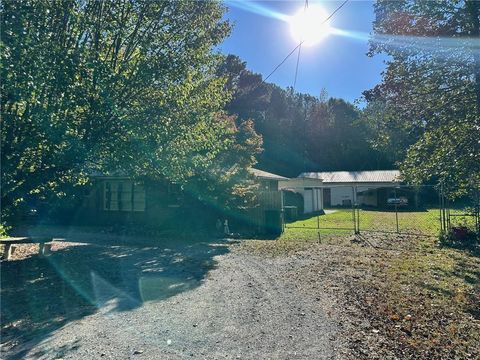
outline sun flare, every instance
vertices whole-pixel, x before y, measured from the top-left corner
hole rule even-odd
[[[317,5],[313,5],[306,8],[302,8],[293,16],[289,20],[291,32],[294,39],[298,42],[303,41],[303,45],[312,46],[318,43],[330,33],[329,21],[325,22],[328,16],[325,10],[321,7]]]

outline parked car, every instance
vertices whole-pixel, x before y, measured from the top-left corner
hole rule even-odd
[[[387,199],[387,204],[390,205],[407,206],[408,204],[408,199],[405,197],[393,197]]]

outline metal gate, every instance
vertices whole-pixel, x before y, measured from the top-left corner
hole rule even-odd
[[[297,229],[311,230],[319,234],[338,234],[368,232],[398,233],[436,236],[443,231],[458,218],[465,215],[464,211],[451,205],[436,186],[412,186],[392,184],[380,186],[364,185],[340,186],[326,186],[321,189],[321,210],[313,213],[310,199],[305,200],[305,196],[309,196],[311,192],[303,191],[304,201],[304,212],[296,209],[297,217],[285,223],[285,231],[293,231]],[[292,211],[293,207],[300,207],[300,205],[295,206],[284,201],[285,211]],[[478,216],[475,224],[478,229]]]

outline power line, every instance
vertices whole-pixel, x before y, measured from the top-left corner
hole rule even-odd
[[[268,76],[263,79],[263,83],[264,83],[277,71],[280,66],[284,64],[287,59],[306,41],[302,40],[282,61],[278,64]],[[322,25],[332,18],[349,0],[346,0],[338,7],[321,23]]]
[[[268,76],[263,79],[263,82],[265,82],[269,79],[271,75],[273,75],[276,71],[296,50],[301,46],[302,42],[294,48],[274,69]]]
[[[300,45],[298,49],[298,53],[296,65],[294,80],[293,86],[293,90],[295,89],[297,80],[298,70],[300,58],[301,52],[301,46],[302,40],[301,40],[299,45]],[[304,12],[305,14],[308,7],[308,0],[305,0]]]
[[[298,70],[300,58],[301,50],[301,45],[298,49],[298,53],[296,65],[295,72],[293,87],[293,91],[295,89],[297,80]]]

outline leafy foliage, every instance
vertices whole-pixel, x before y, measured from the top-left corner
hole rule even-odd
[[[426,2],[408,1],[378,1],[375,7],[376,17],[370,55],[382,52],[390,56],[382,83],[364,93],[369,103],[366,112],[377,130],[376,146],[392,153],[394,158],[401,161],[401,167],[408,180],[417,183],[434,179],[441,180],[452,197],[465,194],[469,188],[478,187],[480,180],[480,55],[478,47],[480,31],[480,3],[473,1]]]
[[[372,147],[368,140],[372,137],[370,129],[360,116],[360,111],[355,106],[341,99],[329,99],[324,90],[319,98],[306,94],[296,93],[291,89],[284,90],[275,85],[262,82],[261,76],[250,72],[238,57],[229,54],[218,73],[227,77],[227,89],[233,92],[233,96],[225,109],[230,113],[238,115],[239,119],[253,119],[256,131],[263,136],[264,151],[259,157],[259,167],[272,172],[288,176],[296,176],[301,172],[307,170],[365,170],[391,167],[391,163],[383,154]]]
[[[230,25],[222,19],[224,8],[216,1],[154,1],[144,0],[47,2],[43,1],[6,1],[1,5],[1,52],[2,172],[2,200],[4,209],[13,209],[33,199],[46,199],[72,192],[76,186],[85,184],[89,173],[96,171],[104,172],[121,171],[136,177],[164,178],[183,183],[206,172],[226,150],[235,151],[236,128],[228,127],[219,114],[230,95],[224,91],[225,79],[214,74],[222,57],[212,51],[229,33]]]
[[[197,169],[198,176],[194,177],[186,184],[186,188],[190,193],[200,195],[200,199],[204,202],[217,207],[221,206],[230,210],[255,204],[255,200],[257,185],[249,170],[256,162],[256,156],[262,151],[262,138],[255,131],[251,120],[242,121],[237,126],[235,117],[222,114],[218,118],[218,122],[222,125],[224,130],[219,138],[224,147],[223,149],[210,165]]]

